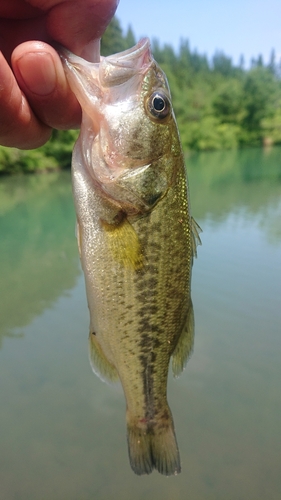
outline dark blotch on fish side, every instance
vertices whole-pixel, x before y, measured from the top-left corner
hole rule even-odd
[[[150,207],[153,207],[155,204],[161,197],[163,193],[157,193],[152,196],[146,198],[145,201]]]

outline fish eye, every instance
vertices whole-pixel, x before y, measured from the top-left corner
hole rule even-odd
[[[152,116],[156,118],[163,119],[167,117],[169,115],[170,111],[170,103],[168,98],[164,93],[158,92],[154,92],[150,97],[148,101],[148,109]]]

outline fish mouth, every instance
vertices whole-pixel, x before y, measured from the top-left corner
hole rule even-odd
[[[150,40],[146,37],[140,40],[136,45],[126,50],[116,54],[111,55],[106,57],[107,60],[117,65],[121,64],[126,66],[126,62],[132,64],[146,56],[148,52],[150,53]]]
[[[99,62],[90,62],[70,52],[66,49],[61,48],[60,55],[71,87],[81,105],[84,115],[83,143],[82,148],[88,170],[94,182],[112,201],[125,206],[128,211],[134,213],[144,213],[150,210],[159,201],[166,189],[166,182],[160,186],[156,186],[156,192],[149,190],[143,195],[141,188],[141,181],[137,182],[138,178],[147,177],[151,166],[148,158],[135,159],[131,168],[126,168],[125,161],[123,155],[119,154],[114,145],[105,140],[105,147],[100,143],[102,132],[101,122],[104,116],[103,106],[110,100],[116,102],[124,98],[124,93],[137,94],[144,76],[154,63],[149,38],[143,38],[133,47],[124,51],[105,57],[101,57]],[[101,160],[98,169],[93,169],[91,162],[91,154],[94,150]],[[111,151],[105,155],[104,151]],[[138,187],[134,185],[136,180]]]
[[[137,44],[130,48],[120,52],[107,56],[100,56],[101,61],[106,60],[111,62],[112,64],[119,65],[126,67],[126,65],[132,65],[139,61],[144,61],[147,56],[151,57],[151,51],[149,38],[144,37],[138,41]],[[99,64],[100,61],[93,61],[89,61],[76,54],[73,53],[61,45],[57,44],[58,51],[64,61],[66,60],[71,63],[83,60],[88,64]],[[96,46],[93,47],[96,53]]]
[[[100,83],[105,87],[117,86],[125,82],[137,74],[143,74],[148,70],[152,63],[152,57],[149,38],[143,38],[133,47],[122,52],[105,57],[101,57],[99,72]]]
[[[59,47],[59,53],[71,87],[82,107],[86,109],[88,104],[94,104],[98,108],[98,102],[102,97],[103,93],[109,88],[116,87],[117,90],[124,83],[132,78],[132,85],[137,85],[138,78],[146,73],[153,63],[153,57],[151,51],[150,42],[148,38],[143,38],[133,47],[124,51],[105,57],[101,56],[99,62],[90,62],[72,53],[63,47]]]

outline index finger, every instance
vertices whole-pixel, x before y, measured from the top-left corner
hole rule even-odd
[[[93,40],[100,38],[115,12],[118,5],[119,0],[78,0],[43,0],[29,0],[29,3],[33,6],[43,10],[47,14],[46,23],[47,31],[50,37],[76,54],[81,56],[85,47]]]

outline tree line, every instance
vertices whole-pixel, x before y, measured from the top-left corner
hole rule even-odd
[[[173,105],[179,128],[184,151],[193,150],[202,151],[239,148],[276,144],[281,144],[281,66],[276,62],[274,52],[272,52],[269,63],[265,65],[261,56],[251,60],[250,68],[245,68],[242,56],[238,65],[234,65],[231,58],[219,51],[209,60],[205,55],[191,49],[188,40],[182,38],[178,51],[168,44],[161,45],[157,39],[153,39],[151,43],[154,57],[166,73],[171,90]],[[78,135],[77,131],[56,131],[48,143],[39,149],[28,151],[21,151],[16,149],[0,147],[0,173],[30,172],[69,168],[73,144]],[[131,26],[124,33],[118,18],[114,17],[101,40],[101,52],[104,56],[124,50],[133,46],[137,42]]]
[[[205,55],[200,54],[195,50],[191,50],[188,40],[182,39],[177,53],[169,43],[161,46],[156,38],[152,42],[152,51],[155,58],[167,75],[172,95],[173,104],[180,132],[184,150],[210,150],[231,149],[244,147],[277,144],[281,144],[281,64],[277,64],[274,51],[272,51],[269,63],[265,65],[261,55],[252,60],[249,68],[245,69],[243,55],[237,67],[232,63],[232,59],[221,52],[216,52],[210,61]],[[136,41],[131,26],[124,35],[119,22],[115,17],[105,34],[102,43],[102,49],[105,56],[115,51],[123,50],[133,45]]]

